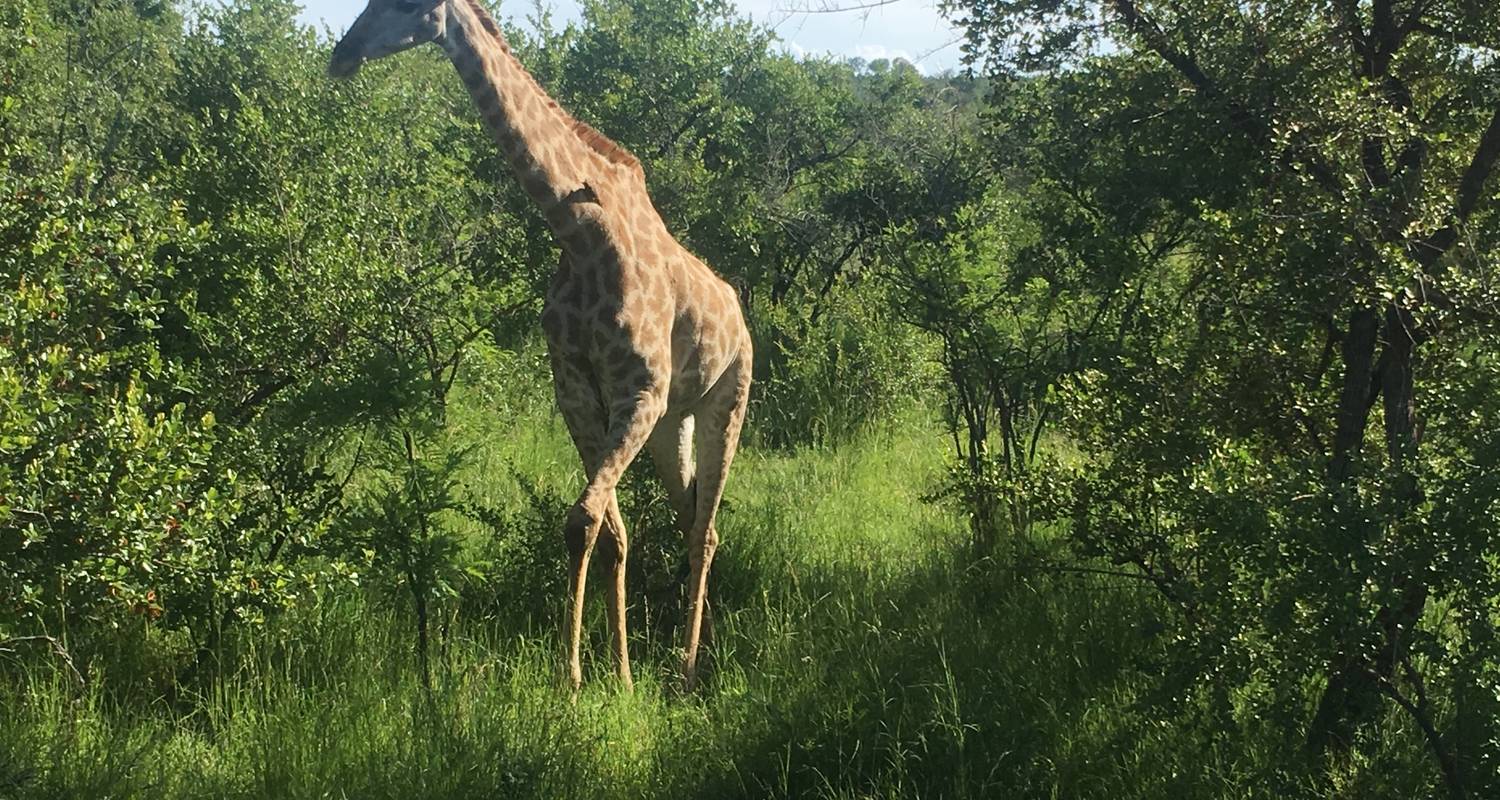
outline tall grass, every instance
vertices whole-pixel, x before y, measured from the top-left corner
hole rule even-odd
[[[601,608],[591,609],[588,681],[576,700],[564,685],[557,634],[562,592],[539,603],[500,596],[523,575],[476,585],[449,610],[428,693],[418,680],[408,613],[393,594],[345,592],[232,639],[219,669],[200,679],[146,666],[172,643],[146,627],[125,636],[142,656],[97,665],[85,688],[41,655],[0,666],[0,796],[301,798],[522,797],[568,798],[711,797],[1282,797],[1291,787],[1277,779],[1276,752],[1248,738],[1208,737],[1153,710],[1151,664],[1157,651],[1151,597],[1099,577],[1032,576],[998,560],[971,562],[963,519],[919,499],[939,477],[939,449],[922,430],[881,432],[839,451],[745,452],[736,465],[721,526],[725,538],[715,569],[715,630],[710,675],[701,692],[684,697],[675,689],[673,640],[653,632],[640,601],[633,607],[638,684],[630,695],[612,681]],[[559,426],[544,415],[503,419],[460,415],[455,425],[486,440],[463,477],[469,491],[488,504],[564,503],[580,479]],[[530,567],[521,558],[496,568],[549,570],[531,587],[561,586],[561,535],[542,541]],[[637,487],[632,502],[643,542],[662,535],[648,488]],[[504,548],[476,526],[476,551],[504,554]],[[531,525],[540,532],[552,524],[543,512]]]

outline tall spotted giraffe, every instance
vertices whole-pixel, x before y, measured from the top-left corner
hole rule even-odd
[[[650,453],[674,505],[689,547],[689,600],[682,671],[687,688],[694,687],[708,573],[719,541],[714,521],[744,419],[751,380],[752,344],[734,290],[673,238],[652,204],[639,162],[626,150],[561,108],[519,63],[492,17],[474,0],[371,0],[335,48],[328,69],[333,77],[350,77],[362,64],[431,41],[440,45],[453,63],[526,194],[537,204],[563,251],[542,314],[557,402],[587,473],[587,485],[567,515],[564,531],[570,554],[568,640],[569,677],[575,690],[582,682],[580,647],[586,579],[591,556],[602,529],[605,535],[600,554],[612,579],[606,599],[620,678],[627,688],[632,685],[625,616],[626,532],[614,492],[621,477],[643,447]]]

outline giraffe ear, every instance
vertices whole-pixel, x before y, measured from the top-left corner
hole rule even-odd
[[[443,5],[448,0],[394,0],[392,6],[396,12],[403,14],[418,14],[430,12]]]

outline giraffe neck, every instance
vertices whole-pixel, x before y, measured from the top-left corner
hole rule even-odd
[[[546,93],[513,54],[493,18],[475,0],[450,0],[446,28],[441,44],[460,75],[522,187],[551,223],[565,198],[605,171],[624,168],[639,174],[640,166],[628,152],[567,113]]]

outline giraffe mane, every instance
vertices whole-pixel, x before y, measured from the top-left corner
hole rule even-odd
[[[623,167],[644,180],[644,170],[638,158],[627,149],[587,123],[576,118],[545,92],[533,76],[523,66],[522,71],[547,101],[548,107],[560,115],[563,122],[577,138],[609,162]],[[514,54],[497,22],[479,0],[464,0],[475,15],[486,32],[491,35],[501,51],[512,58]]]

